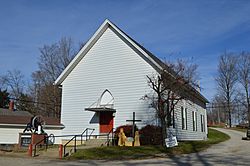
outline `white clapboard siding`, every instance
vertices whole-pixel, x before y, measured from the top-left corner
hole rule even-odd
[[[149,109],[147,102],[140,99],[147,93],[149,93],[150,89],[147,84],[147,80],[146,75],[150,75],[156,72],[154,69],[123,41],[109,28],[108,28],[96,43],[62,83],[63,88],[62,99],[62,122],[66,127],[62,130],[63,134],[78,134],[86,128],[95,128],[95,134],[99,134],[99,119],[94,112],[84,111],[84,108],[88,108],[93,102],[97,101],[104,90],[107,89],[111,92],[114,98],[114,107],[117,111],[114,120],[114,127],[117,127],[123,124],[127,124],[126,119],[132,119],[132,112],[136,112],[136,118],[144,121],[138,124],[139,126],[149,122],[154,116],[154,112]]]
[[[55,141],[54,144],[61,144],[62,142],[60,137],[59,138],[55,136],[59,136],[63,135],[61,133],[61,129],[44,129],[48,136],[51,134],[53,134],[55,137]]]
[[[18,144],[19,137],[19,133],[22,133],[24,129],[18,128],[20,129],[12,128],[0,128],[1,137],[0,138],[0,144]]]
[[[178,105],[175,108],[175,127],[173,130],[174,135],[176,135],[178,140],[202,140],[207,139],[207,129],[205,124],[205,132],[202,132],[201,129],[201,121],[200,116],[201,114],[206,116],[206,111],[205,109],[189,100],[185,100],[187,101],[179,101]],[[182,127],[182,126],[181,107],[185,108],[183,109],[187,108],[187,130],[183,130]],[[197,113],[197,131],[193,131],[193,126],[192,111],[196,111]]]
[[[9,127],[0,127],[0,134],[1,132],[0,140],[0,144],[18,144],[19,142],[19,133],[23,133],[23,131],[25,127],[7,128]],[[48,135],[53,134],[56,136],[57,135],[61,135],[61,129],[44,129],[45,131]],[[61,144],[61,139],[55,139],[55,144]]]

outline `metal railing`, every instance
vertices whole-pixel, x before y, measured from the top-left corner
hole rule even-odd
[[[74,154],[76,151],[76,137],[81,135],[75,135],[63,146],[64,158],[66,155],[66,148],[69,143],[73,140],[74,140]]]
[[[82,146],[83,136],[85,137],[85,141],[86,141],[91,138],[92,135],[95,129],[90,128],[86,128],[82,133],[83,134],[78,135],[74,135],[63,147],[64,158],[66,155],[67,157],[66,149],[67,145],[74,140],[74,144],[73,148],[74,150],[74,154],[76,151],[76,147],[77,137],[80,137],[81,143]]]
[[[112,128],[107,135],[107,141],[106,142],[108,147],[110,144],[110,133],[111,135],[111,144],[113,147],[114,143],[114,129],[116,128]]]
[[[39,141],[35,144],[33,157],[37,156],[36,151],[37,153],[37,146],[39,145],[43,146],[40,144],[43,142],[45,142],[45,148],[47,151],[49,143],[49,138],[51,138],[55,139],[55,136],[52,134],[48,135],[50,136],[46,136],[41,140]],[[52,142],[52,146],[54,143],[55,142]]]
[[[111,129],[108,134],[103,134],[93,135],[93,133],[95,129],[90,128],[86,128],[81,134],[75,135],[64,135],[54,136],[53,134],[48,136],[45,136],[44,139],[41,140],[35,144],[34,151],[34,157],[37,156],[37,149],[38,145],[45,146],[46,151],[47,150],[50,142],[49,141],[50,137],[53,140],[55,140],[55,138],[62,137],[72,137],[63,147],[63,154],[65,158],[68,154],[67,152],[66,154],[66,149],[69,144],[73,141],[74,141],[73,146],[73,152],[75,153],[77,150],[77,138],[80,138],[81,144],[81,145],[83,144],[83,140],[87,141],[87,140],[91,139],[91,136],[97,137],[100,136],[107,136],[107,141],[106,139],[105,145],[106,143],[109,147],[111,142],[111,145],[114,145],[114,128]],[[51,144],[52,146],[54,142],[52,140],[52,144]],[[43,142],[45,143],[42,145],[41,144]],[[86,137],[85,138],[85,139],[82,138]]]
[[[91,136],[95,129],[89,128],[87,128],[82,132],[81,137],[81,145],[83,140],[84,139],[82,139],[84,134],[85,134],[86,142],[88,139],[89,136],[89,140]],[[89,129],[91,131],[92,132],[88,135]]]
[[[52,134],[48,135],[50,136],[45,136],[43,139],[39,141],[35,144],[34,149],[33,157],[36,157],[37,155],[37,150],[38,145],[43,146],[45,146],[45,150],[47,150],[50,143],[51,143],[52,146],[54,144],[55,138],[62,137],[60,138],[65,137],[72,137],[64,146],[64,156],[65,154],[66,146],[73,140],[75,140],[74,145],[74,152],[76,152],[76,138],[79,137],[81,138],[81,143],[82,145],[83,137],[85,137],[85,140],[91,139],[90,138],[93,133],[95,129],[90,128],[86,128],[82,133],[83,134],[73,135],[63,135],[55,136]],[[53,141],[54,139],[54,141],[50,142],[49,140],[51,137]],[[44,144],[41,144],[42,143]]]
[[[34,149],[33,157],[36,157],[37,155],[37,149],[38,145],[43,146],[45,146],[45,150],[47,150],[49,145],[50,145],[49,140],[49,138],[53,138],[53,139],[61,137],[61,138],[64,137],[71,137],[76,135],[63,135],[55,136],[52,134],[48,135],[50,136],[45,136],[44,139],[41,140],[35,144]],[[43,142],[46,142],[44,144],[40,144]],[[52,145],[55,143],[53,142],[50,144]]]

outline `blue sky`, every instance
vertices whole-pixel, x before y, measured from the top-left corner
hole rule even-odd
[[[235,52],[244,51],[250,51],[250,1],[246,0],[227,0],[193,1],[179,0],[175,1],[145,0],[138,1],[132,0],[121,1],[111,0],[104,1],[86,0],[26,0],[0,0],[0,75],[5,74],[7,70],[19,69],[23,72],[27,81],[31,79],[31,73],[38,68],[37,63],[39,56],[39,48],[46,44],[51,44],[56,42],[63,37],[72,37],[76,45],[80,42],[87,41],[106,18],[110,19],[114,23],[134,39],[160,58],[165,58],[170,60],[174,60],[178,58],[187,59],[193,59],[199,66],[199,70],[203,95],[211,100],[216,91],[216,86],[214,80],[216,73],[219,55],[226,50]]]

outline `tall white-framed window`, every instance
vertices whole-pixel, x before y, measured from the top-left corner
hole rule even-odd
[[[188,129],[187,126],[187,108],[185,108],[185,116],[186,120],[185,118],[186,127],[186,131]]]
[[[204,115],[201,114],[201,132],[205,132],[205,126],[204,119]]]
[[[197,112],[196,111],[192,111],[192,115],[193,125],[193,131],[197,131]]]
[[[173,127],[174,129],[175,127],[175,109],[172,108],[171,117],[171,123]]]
[[[181,107],[181,111],[182,123],[182,128],[183,130],[187,130],[187,108],[184,109],[184,107]]]

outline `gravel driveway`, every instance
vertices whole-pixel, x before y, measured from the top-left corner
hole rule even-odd
[[[84,160],[80,161],[73,161],[51,160],[46,160],[27,158],[16,158],[6,157],[0,156],[0,166],[28,166],[32,165],[37,166],[47,166],[51,165],[56,166],[69,166],[100,165],[115,166],[117,165],[122,166],[137,165],[135,166],[156,165],[176,165],[180,166],[181,165],[185,166],[194,165],[206,165],[210,166],[215,165],[250,165],[250,141],[245,141],[241,140],[244,133],[236,131],[224,129],[216,129],[230,135],[231,139],[225,142],[215,145],[203,152],[184,155],[168,158],[159,158],[143,160],[116,161],[88,161]]]

